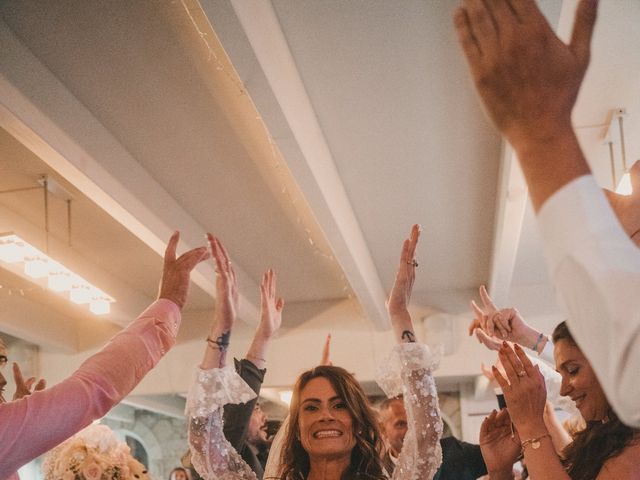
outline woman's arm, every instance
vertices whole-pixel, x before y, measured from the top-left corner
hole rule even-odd
[[[420,226],[414,224],[409,237],[403,244],[400,262],[393,287],[390,294],[387,306],[393,330],[398,344],[394,350],[395,360],[386,364],[396,371],[400,370],[401,382],[401,391],[392,393],[402,393],[408,421],[408,428],[393,476],[393,480],[432,479],[438,470],[442,460],[441,446],[439,441],[442,433],[442,422],[440,416],[437,393],[432,373],[437,363],[437,356],[425,345],[416,343],[416,337],[408,307],[418,264],[415,260],[415,253],[420,233]]]
[[[505,343],[498,354],[506,372],[506,378],[494,368],[494,375],[504,392],[510,416],[519,434],[521,445],[528,470],[531,477],[537,480],[570,480],[554,448],[551,436],[544,422],[543,413],[546,400],[546,392],[543,377],[538,368],[534,366],[521,347],[517,345],[513,349]]]
[[[227,253],[220,241],[209,233],[208,240],[216,266],[216,301],[213,320],[206,342],[206,346],[201,364],[196,370],[195,378],[187,398],[188,434],[193,466],[205,480],[212,480],[221,478],[237,480],[255,480],[256,476],[225,437],[224,433],[223,408],[225,404],[245,403],[255,398],[256,394],[242,379],[236,372],[233,365],[226,366],[226,355],[230,340],[231,332],[238,308],[238,292],[235,274]]]

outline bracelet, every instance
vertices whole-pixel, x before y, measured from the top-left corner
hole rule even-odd
[[[630,235],[630,239],[634,239],[632,238],[639,233],[640,233],[640,228],[638,229],[634,232],[634,233]]]
[[[544,337],[544,334],[541,332],[538,337],[535,343],[530,349],[537,352],[537,349],[540,343]]]
[[[266,363],[266,359],[256,356],[247,354],[245,357],[245,358],[249,360],[251,359],[261,361]]]
[[[540,436],[532,439],[528,439],[522,442],[521,445],[522,450],[524,451],[525,447],[531,444],[531,448],[535,450],[539,449],[541,445],[540,440],[541,440],[547,437],[551,438],[551,435],[548,433],[545,434]]]

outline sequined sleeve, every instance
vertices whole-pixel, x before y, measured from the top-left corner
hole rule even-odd
[[[192,457],[191,461],[194,467],[204,480],[256,480],[255,474],[226,439],[223,432],[223,405],[231,403],[245,403],[257,396],[236,372],[232,364],[224,368],[216,368],[208,370],[196,369],[195,378],[187,398],[186,413],[189,424],[189,443]]]
[[[377,381],[388,397],[403,395],[408,423],[408,429],[398,461],[391,480],[431,480],[437,472],[442,460],[440,441],[443,429],[441,420],[435,383],[432,373],[438,364],[441,353],[419,343],[408,343],[396,346],[388,359],[384,361],[377,371]]]

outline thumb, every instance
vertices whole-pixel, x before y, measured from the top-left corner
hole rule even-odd
[[[581,0],[577,8],[572,34],[570,44],[570,48],[581,63],[585,65],[588,63],[590,54],[590,45],[596,19],[597,15],[598,0]]]

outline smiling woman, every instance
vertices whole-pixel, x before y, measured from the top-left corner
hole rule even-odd
[[[384,480],[390,477],[381,464],[383,450],[377,419],[362,388],[351,373],[340,367],[322,365],[303,373],[296,382],[288,418],[273,442],[264,475],[264,479],[298,480]],[[440,442],[442,427],[433,372],[437,365],[440,353],[416,342],[412,321],[407,307],[415,277],[416,262],[414,258],[420,232],[419,226],[414,224],[409,238],[404,242],[396,278],[387,303],[387,307],[397,344],[377,372],[377,382],[389,397],[403,396],[409,425],[405,440],[391,478],[395,480],[432,480],[442,461]],[[193,464],[204,480],[256,480],[257,476],[223,435],[223,406],[233,403],[246,403],[256,395],[231,366],[225,368],[224,361],[233,320],[223,325],[214,318],[203,362],[196,371],[196,377],[187,400],[187,412],[189,416],[189,438]],[[233,269],[223,260],[224,250],[220,243],[214,243],[212,251],[217,263],[220,284],[226,281],[225,272]],[[270,298],[264,298],[263,306],[275,305],[275,290]]]
[[[286,433],[281,461],[281,478],[308,478],[310,471],[322,472],[322,476],[333,476],[327,469],[337,470],[339,474],[346,471],[349,478],[358,474],[364,478],[377,479],[384,479],[381,461],[378,453],[382,447],[375,415],[362,389],[353,376],[343,368],[330,366],[319,366],[302,374],[295,385],[290,411],[290,420]]]
[[[638,462],[640,431],[624,425],[614,413],[608,401],[591,365],[575,342],[565,322],[561,322],[553,331],[554,352],[557,369],[562,376],[561,395],[569,396],[575,403],[587,424],[586,428],[575,435],[572,443],[567,446],[563,452],[563,462],[571,478],[601,478],[598,473],[602,470],[605,475],[607,470],[618,469],[628,463],[630,468],[628,472],[640,477],[640,466]]]

